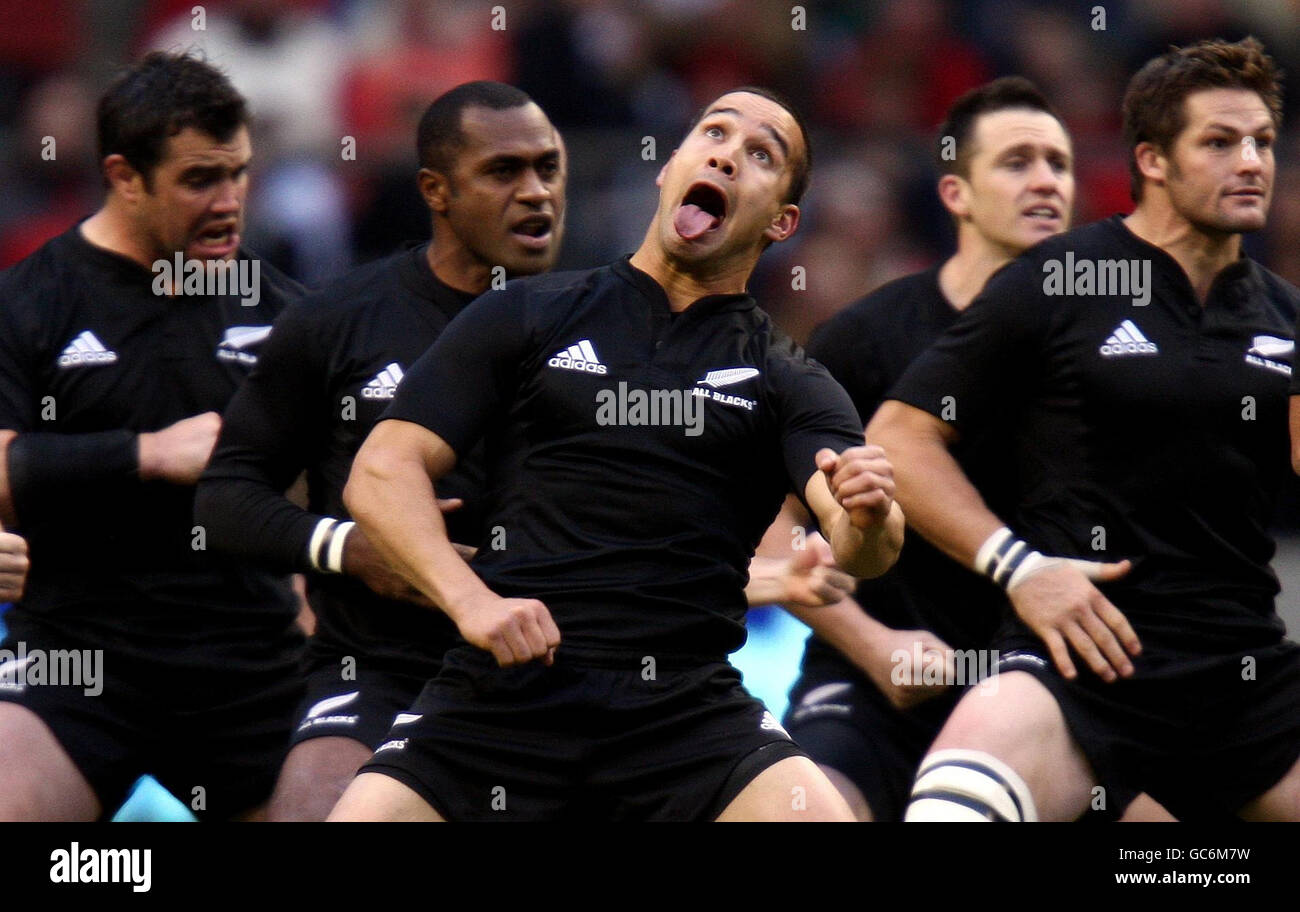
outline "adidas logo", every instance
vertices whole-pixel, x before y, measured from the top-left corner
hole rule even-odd
[[[1126,319],[1116,328],[1099,350],[1100,354],[1105,357],[1140,354],[1158,354],[1158,347],[1147,339],[1134,323],[1130,320]]]
[[[394,398],[398,387],[404,375],[400,365],[395,362],[391,362],[363,387],[361,394],[363,398],[372,399],[390,400]]]
[[[765,710],[760,725],[761,730],[778,732],[788,738],[788,733],[781,725],[770,711]]]
[[[607,367],[601,363],[589,340],[584,339],[559,352],[547,361],[548,366],[602,375],[607,374]]]
[[[73,339],[58,358],[59,367],[115,363],[118,359],[117,354],[105,347],[91,331],[85,330]]]

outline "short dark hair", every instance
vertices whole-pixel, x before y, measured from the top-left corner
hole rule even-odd
[[[1163,153],[1168,153],[1177,137],[1186,126],[1185,97],[1197,91],[1216,88],[1241,88],[1255,91],[1268,107],[1275,129],[1281,126],[1282,117],[1281,72],[1256,38],[1249,37],[1233,44],[1222,40],[1208,40],[1181,48],[1173,47],[1166,53],[1147,62],[1130,80],[1123,101],[1123,123],[1125,143],[1129,150],[1130,192],[1134,202],[1141,202],[1144,181],[1133,151],[1139,143],[1149,142]]]
[[[422,116],[417,129],[416,146],[417,156],[421,167],[448,175],[455,167],[456,158],[466,141],[462,123],[464,110],[471,107],[482,107],[494,110],[508,110],[534,103],[529,95],[516,87],[493,81],[474,81],[459,85],[441,95],[431,103]]]
[[[150,188],[153,171],[162,160],[167,139],[187,128],[195,128],[222,142],[228,141],[250,119],[246,101],[220,70],[191,54],[154,51],[118,75],[99,101],[97,112],[97,139],[100,160],[118,153],[143,177],[146,188]]]
[[[1035,85],[1028,79],[1018,76],[1006,76],[988,82],[964,93],[951,105],[939,129],[935,161],[939,174],[953,174],[969,179],[973,139],[976,123],[981,116],[1005,110],[1018,109],[1044,112],[1060,121],[1060,117]]]
[[[794,163],[784,203],[799,204],[808,187],[812,169],[812,147],[806,123],[797,109],[787,100],[775,92],[766,88],[753,86],[743,86],[722,93],[718,96],[737,93],[753,94],[767,99],[775,103],[787,111],[795,121],[800,131],[803,143],[804,155]],[[690,123],[686,131],[687,136],[698,125],[717,100],[716,97],[699,110]]]

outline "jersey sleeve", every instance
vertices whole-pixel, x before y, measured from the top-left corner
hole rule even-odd
[[[277,320],[257,362],[228,405],[213,456],[197,487],[194,520],[205,528],[211,547],[283,572],[310,570],[307,554],[308,541],[321,516],[299,508],[283,494],[308,464],[311,452],[327,435],[329,417],[327,360],[312,313],[315,305],[309,301],[290,306]]]
[[[862,423],[848,394],[823,366],[806,358],[791,342],[792,356],[782,359],[780,368],[772,377],[772,400],[776,408],[782,457],[792,490],[802,501],[808,480],[817,470],[814,455],[824,447],[839,453],[850,447],[864,445]]]
[[[438,435],[459,456],[464,455],[507,410],[517,388],[521,363],[531,354],[530,335],[527,328],[526,293],[517,286],[508,285],[505,289],[489,292],[474,301],[454,318],[405,376],[392,403],[381,417],[417,423]]]
[[[919,355],[885,397],[901,401],[952,423],[958,429],[982,426],[1013,403],[1022,399],[1033,386],[1045,353],[1051,312],[1033,261],[1023,256],[995,274],[962,316],[923,354]]]

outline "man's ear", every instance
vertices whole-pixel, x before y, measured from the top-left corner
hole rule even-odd
[[[791,204],[785,204],[763,232],[764,236],[773,242],[785,241],[794,234],[797,229],[800,218],[800,211],[797,205]]]
[[[663,183],[668,165],[676,153],[675,149],[670,155],[668,160],[664,164],[658,174],[655,181],[656,186],[662,188]]]
[[[102,172],[109,185],[110,190],[131,205],[135,205],[146,191],[142,174],[131,165],[123,155],[116,153],[105,157],[101,165]]]
[[[417,184],[421,195],[429,209],[438,214],[445,214],[449,207],[449,198],[451,194],[450,183],[446,175],[439,171],[422,167],[417,174]]]
[[[969,183],[959,175],[953,174],[945,174],[938,180],[937,191],[942,203],[951,214],[959,219],[968,217],[970,213],[969,190]]]
[[[1152,143],[1148,141],[1137,144],[1133,151],[1138,169],[1140,174],[1158,184],[1163,184],[1167,178],[1168,160],[1166,155]]]

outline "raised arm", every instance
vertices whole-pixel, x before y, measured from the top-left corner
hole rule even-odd
[[[376,425],[355,458],[344,495],[347,508],[382,557],[410,584],[450,617],[468,642],[492,652],[502,667],[541,658],[549,665],[561,636],[544,604],[534,599],[508,599],[497,596],[472,571],[450,541],[435,496],[435,482],[453,468],[457,456],[441,437],[420,425],[401,420],[383,420]]]

